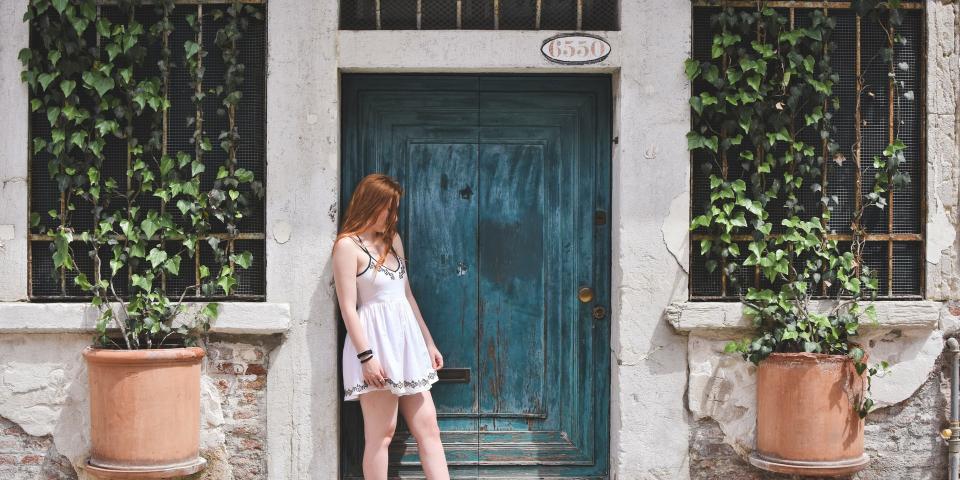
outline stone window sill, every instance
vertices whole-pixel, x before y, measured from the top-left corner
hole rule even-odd
[[[736,331],[748,330],[752,328],[750,321],[744,317],[742,304],[738,302],[677,302],[668,306],[666,312],[667,319],[677,332],[686,334],[732,333]],[[877,314],[877,324],[863,323],[862,328],[943,330],[950,327],[957,320],[950,312],[946,303],[926,300],[915,301],[874,301]],[[831,301],[812,301],[812,307],[817,311],[826,311],[835,303]]]
[[[98,313],[97,309],[86,303],[46,303],[0,302],[0,333],[81,333],[94,332]],[[243,302],[220,302],[220,312],[217,319],[211,323],[211,331],[220,333],[264,335],[284,333],[290,328],[290,305],[285,303]],[[187,308],[197,308],[197,304],[190,304]]]

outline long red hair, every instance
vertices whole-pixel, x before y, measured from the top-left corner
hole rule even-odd
[[[392,242],[397,230],[397,226],[399,203],[403,190],[399,183],[391,177],[383,174],[376,173],[365,176],[359,183],[352,196],[345,214],[336,240],[350,236],[355,236],[363,232],[373,225],[384,207],[388,208],[386,225],[379,240],[383,242],[385,247],[377,262],[379,266],[383,264],[389,251],[393,249]]]

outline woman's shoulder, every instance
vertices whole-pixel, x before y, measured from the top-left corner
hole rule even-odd
[[[354,253],[359,250],[359,246],[356,243],[356,241],[348,236],[339,237],[335,242],[333,249],[334,254],[341,252],[350,252]]]

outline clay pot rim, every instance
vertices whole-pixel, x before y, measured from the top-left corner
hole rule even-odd
[[[795,361],[806,361],[827,362],[842,363],[851,362],[854,360],[847,355],[841,354],[807,353],[809,352],[776,352],[768,355],[761,363],[769,361],[775,363]]]
[[[200,347],[184,347],[145,349],[134,350],[99,348],[92,346],[86,346],[81,353],[87,362],[102,364],[142,364],[151,365],[159,363],[189,363],[196,362],[205,356],[205,350]]]

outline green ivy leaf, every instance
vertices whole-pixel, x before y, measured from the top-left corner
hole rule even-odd
[[[196,161],[191,162],[191,177],[195,177],[205,171],[205,166],[202,162]]]
[[[114,79],[99,72],[88,71],[83,73],[82,77],[86,86],[95,90],[101,98],[104,96],[115,87]]]
[[[245,269],[249,268],[252,265],[253,255],[249,252],[246,251],[239,254],[234,254],[230,256],[230,259],[237,265]]]
[[[160,172],[161,176],[164,176],[171,171],[174,167],[174,162],[172,158],[167,155],[162,155],[160,162]]]
[[[689,100],[690,105],[697,114],[702,114],[703,106],[701,97],[697,96],[692,96]]]
[[[46,73],[40,74],[37,78],[43,90],[46,91],[50,83],[52,83],[59,75],[58,71],[51,73]]]
[[[47,141],[40,137],[33,138],[33,153],[36,154],[43,150],[47,145]]]
[[[121,260],[117,259],[111,259],[109,262],[111,270],[111,276],[114,276],[123,268],[124,264]]]
[[[121,228],[121,232],[128,237],[132,237],[132,224],[129,220],[125,219],[119,222]]]
[[[56,11],[60,14],[62,15],[64,12],[68,3],[68,0],[51,0],[51,3]]]
[[[200,50],[200,46],[196,42],[187,40],[184,44],[184,47],[187,59],[190,59],[197,55]]]
[[[160,225],[158,225],[155,219],[156,218],[148,217],[141,222],[140,226],[143,231],[147,239],[153,238],[154,234],[160,229]]]
[[[240,183],[248,183],[254,181],[254,174],[252,171],[242,168],[237,168],[234,173],[234,175]]]
[[[28,66],[33,57],[33,51],[29,48],[22,48],[18,53],[18,58],[23,65]],[[56,49],[52,51],[58,52]]]
[[[865,352],[861,349],[862,348],[856,347],[851,350],[850,355],[856,362],[861,362],[865,354]]]
[[[77,131],[72,134],[70,140],[72,144],[77,146],[77,147],[82,149],[84,147],[84,143],[87,135],[85,131]]]
[[[49,124],[50,122],[51,127],[55,126],[56,122],[60,115],[61,111],[59,107],[54,106],[47,109],[47,117]]]
[[[74,17],[69,20],[71,24],[78,35],[83,36],[90,22],[86,18],[78,17]]]
[[[115,43],[110,43],[105,47],[106,53],[107,51],[109,62],[113,62],[117,56],[121,53],[121,46]]]
[[[184,199],[181,199],[177,201],[176,205],[180,212],[184,215],[189,211],[190,211],[192,207],[192,203]]]
[[[163,250],[157,247],[154,247],[147,256],[147,260],[150,262],[152,267],[156,268],[163,264],[167,259],[167,253]]]
[[[135,286],[141,289],[146,292],[150,292],[152,287],[153,277],[153,273],[149,273],[145,275],[131,274],[131,283]]]
[[[209,319],[214,319],[218,316],[219,310],[219,304],[215,303],[208,303],[203,307],[202,314]]]
[[[54,248],[53,260],[55,268],[63,268],[67,270],[73,270],[74,265],[69,246],[71,239],[70,235],[59,231],[54,237]]]
[[[178,168],[183,168],[192,161],[192,157],[188,154],[183,152],[177,152],[177,164]]]
[[[685,72],[688,80],[692,81],[697,78],[701,71],[700,63],[698,60],[690,58],[685,61]]]
[[[164,268],[171,274],[175,276],[179,275],[179,271],[181,263],[181,257],[178,255],[174,255],[167,260],[164,264]]]

